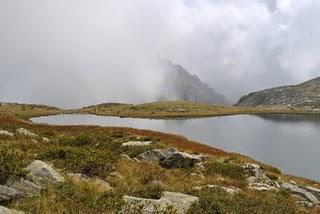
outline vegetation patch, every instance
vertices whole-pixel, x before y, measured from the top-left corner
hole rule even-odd
[[[245,171],[242,167],[234,164],[219,162],[209,162],[205,164],[206,171],[205,169],[205,174],[211,176],[218,175],[216,174],[223,176],[228,177],[232,179],[243,181],[246,178]]]
[[[223,213],[227,214],[232,213],[242,214],[253,213],[263,213],[286,214],[290,214],[299,213],[299,209],[297,208],[295,203],[288,193],[284,191],[274,192],[263,192],[259,194],[253,195],[243,194],[239,194],[233,195],[226,192],[221,189],[215,189],[205,188],[200,191],[192,193],[197,196],[198,196],[200,200],[199,204],[195,204],[189,211],[190,214],[207,214],[217,213],[215,214]]]
[[[24,155],[20,150],[16,149],[12,149],[7,146],[3,146],[1,143],[0,150],[0,184],[4,184],[9,178],[16,177],[24,177],[28,171],[24,170],[25,164],[23,160],[23,155]]]

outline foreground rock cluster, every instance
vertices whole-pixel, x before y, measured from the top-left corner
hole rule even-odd
[[[17,179],[13,178],[8,181],[5,185],[0,185],[0,202],[14,200],[12,199],[17,199],[22,197],[35,195],[40,193],[41,189],[45,188],[48,184],[52,183],[54,184],[61,183],[65,181],[63,177],[56,171],[50,166],[42,161],[36,160],[26,167],[28,171],[26,178],[21,178]],[[17,213],[17,211],[13,211],[2,207],[0,213]]]
[[[275,181],[270,179],[261,168],[259,165],[253,164],[247,164],[242,167],[245,169],[248,176],[247,180],[249,184],[249,188],[253,190],[260,191],[268,191],[275,190],[273,191],[285,190],[289,191],[297,200],[300,205],[307,207],[311,207],[320,204],[320,190],[312,187],[306,186],[299,186],[293,182],[291,183],[279,181]]]
[[[241,171],[235,171],[246,176],[246,181],[242,182],[244,177],[241,177],[241,186],[236,183],[230,183],[235,180],[225,180],[230,173],[225,176],[216,171],[212,170],[213,176],[206,177],[206,170],[210,172],[209,164],[218,162],[219,161],[204,155],[192,154],[180,151],[174,148],[158,149],[153,149],[152,141],[130,141],[122,144],[123,147],[138,147],[144,152],[135,153],[135,158],[132,159],[124,154],[118,157],[129,158],[123,162],[138,166],[149,165],[155,168],[159,171],[163,170],[167,172],[183,172],[187,171],[191,178],[199,178],[200,182],[196,182],[189,186],[191,191],[185,194],[171,187],[169,192],[166,184],[162,177],[151,178],[149,184],[158,184],[163,187],[157,192],[157,196],[153,196],[148,193],[148,198],[136,197],[132,195],[145,195],[130,191],[124,197],[122,192],[120,198],[121,202],[117,209],[121,209],[123,213],[141,213],[145,214],[160,213],[186,213],[191,207],[203,205],[202,193],[208,190],[212,192],[219,192],[224,191],[228,197],[233,198],[241,197],[253,191],[276,191],[285,190],[295,197],[298,204],[303,207],[312,207],[320,205],[320,190],[313,187],[299,185],[294,182],[282,180],[278,175],[272,175],[257,164],[249,163],[242,166],[237,164],[225,164],[229,167],[236,167]],[[59,171],[49,164],[39,160],[35,160],[25,167],[26,176],[18,178],[14,177],[10,178],[2,185],[0,185],[0,204],[8,204],[12,200],[28,197],[40,194],[49,184],[58,185],[64,183],[66,179],[76,183],[81,181],[80,185],[88,183],[92,186],[98,187],[95,193],[110,194],[117,192],[117,184],[113,182],[112,178],[118,177],[122,179],[127,176],[128,167],[125,171],[113,171],[106,177],[106,181],[97,177],[91,177],[85,174],[79,173],[70,173],[60,174]],[[0,135],[11,138],[21,134],[23,139],[27,138],[41,140],[40,136],[25,129],[18,129],[15,134],[4,130],[0,131]],[[6,208],[0,206],[0,214],[6,214],[23,213],[23,212]],[[216,175],[220,180],[209,180]],[[160,192],[161,197],[157,198]],[[112,186],[109,185],[109,180]]]

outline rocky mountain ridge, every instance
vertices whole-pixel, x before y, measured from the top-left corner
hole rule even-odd
[[[169,100],[174,100],[189,101],[197,103],[210,104],[216,104],[229,105],[230,103],[227,98],[222,95],[218,93],[212,88],[202,81],[200,79],[197,75],[192,75],[184,68],[180,65],[175,65],[169,61],[161,61],[161,66],[165,72],[163,83],[160,89],[160,93],[158,97],[158,101]]]
[[[276,106],[297,107],[301,107],[305,108],[316,109],[320,108],[320,77],[313,79],[308,81],[297,85],[292,85],[273,88],[251,93],[245,96],[241,97],[239,101],[236,105],[239,106],[249,106],[253,107],[260,106]]]

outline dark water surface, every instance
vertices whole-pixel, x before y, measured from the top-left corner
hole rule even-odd
[[[290,174],[304,177],[320,181],[320,116],[284,115],[262,115],[258,116],[250,115],[244,115],[204,118],[198,119],[176,120],[160,120],[138,119],[88,115],[57,115],[44,117],[32,118],[33,122],[50,124],[55,125],[92,125],[129,127],[147,129],[176,134],[182,135],[190,139],[216,147],[230,152],[234,152],[246,155],[279,168],[284,172]]]

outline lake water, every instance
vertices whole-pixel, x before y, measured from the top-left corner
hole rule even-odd
[[[50,124],[55,125],[91,125],[128,127],[153,130],[182,135],[190,139],[222,149],[230,152],[234,152],[246,155],[279,168],[285,173],[304,177],[320,181],[320,116],[278,115],[265,115],[261,116],[249,115],[242,115],[180,120],[158,120],[142,119],[124,118],[89,115],[57,115],[51,116],[32,118],[33,122]]]

